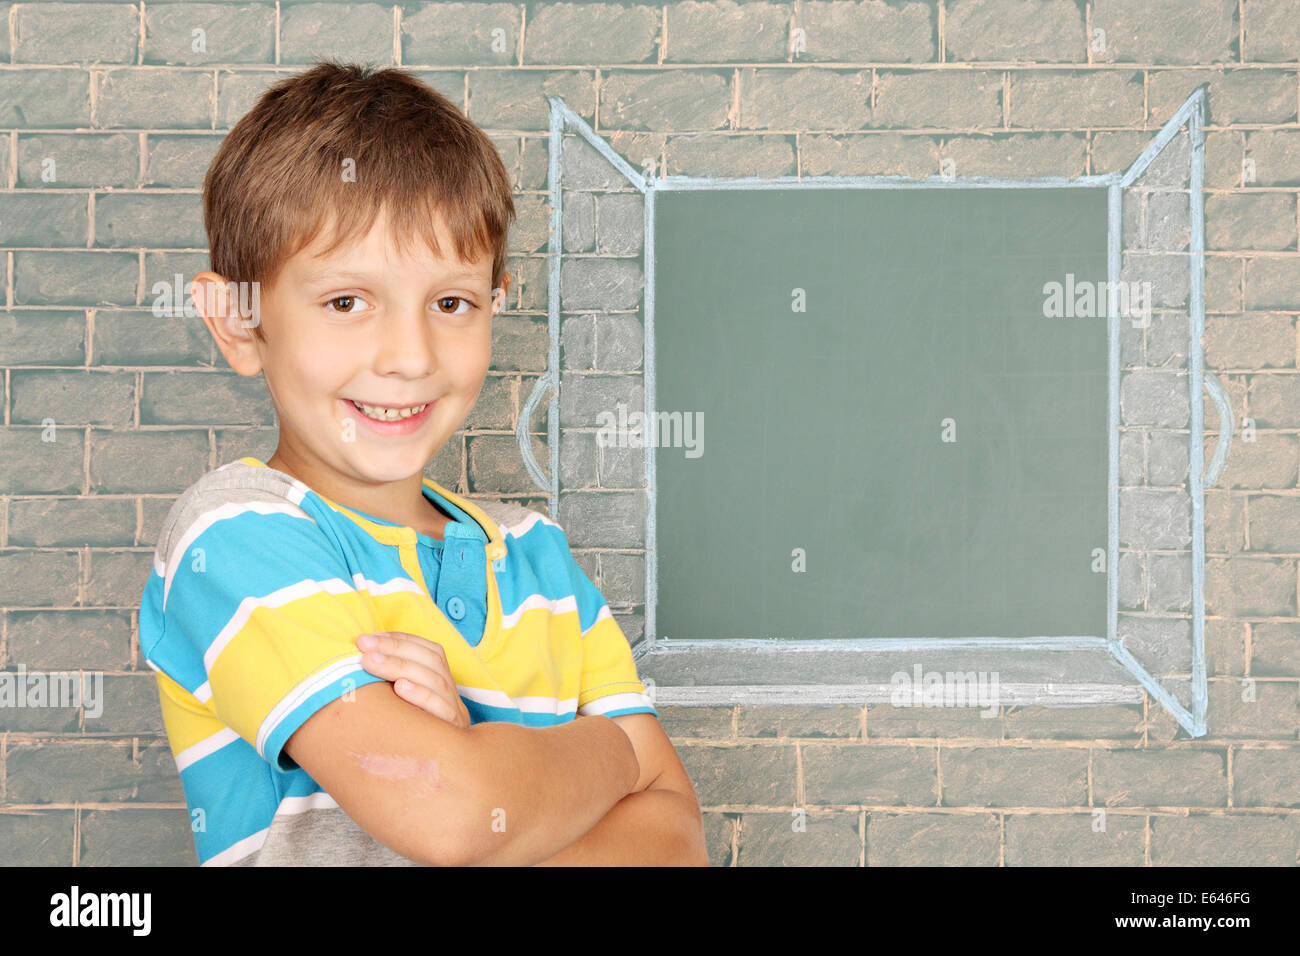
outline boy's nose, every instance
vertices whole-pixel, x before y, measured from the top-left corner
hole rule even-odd
[[[435,344],[432,325],[422,308],[405,307],[388,311],[378,328],[378,341],[376,349],[376,373],[381,374],[395,374],[403,377],[418,378],[430,374],[436,370]]]

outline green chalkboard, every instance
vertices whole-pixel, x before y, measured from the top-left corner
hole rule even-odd
[[[1104,302],[1093,316],[1045,317],[1045,285],[1106,281],[1107,191],[1095,188],[792,189],[665,191],[656,198],[653,354],[654,409],[699,415],[698,448],[655,447],[657,636],[675,638],[797,638],[1106,636],[1106,570],[1096,566],[1095,550],[1108,546],[1107,324]]]

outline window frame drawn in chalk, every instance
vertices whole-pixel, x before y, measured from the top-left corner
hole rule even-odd
[[[1204,647],[1204,489],[1218,481],[1231,446],[1233,413],[1219,378],[1203,368],[1204,288],[1204,130],[1208,83],[1194,91],[1125,172],[1074,177],[1000,178],[941,175],[923,179],[889,176],[718,179],[675,176],[651,179],[636,169],[557,97],[551,97],[549,188],[552,201],[549,247],[548,362],[519,417],[515,433],[528,474],[547,495],[551,517],[565,524],[567,499],[578,499],[577,513],[611,503],[610,519],[626,515],[627,495],[561,490],[561,442],[572,441],[589,458],[596,453],[591,427],[571,425],[578,404],[562,406],[563,385],[574,373],[560,368],[561,314],[641,309],[645,318],[642,374],[627,376],[628,405],[643,407],[647,422],[655,420],[654,294],[655,278],[655,196],[666,190],[1049,188],[1092,188],[1107,192],[1107,288],[1116,289],[1127,264],[1143,252],[1126,257],[1125,198],[1174,139],[1183,134],[1190,147],[1185,188],[1168,189],[1188,196],[1186,249],[1160,253],[1187,257],[1187,300],[1170,311],[1187,313],[1188,333],[1185,367],[1172,369],[1172,381],[1185,381],[1189,401],[1187,507],[1190,520],[1189,541],[1173,550],[1190,558],[1188,669],[1151,664],[1168,657],[1154,639],[1128,646],[1119,631],[1120,435],[1127,428],[1121,412],[1120,314],[1108,308],[1108,462],[1107,635],[1088,637],[871,638],[830,640],[684,639],[656,635],[655,442],[644,442],[644,529],[628,550],[645,553],[644,636],[633,646],[639,668],[657,702],[671,704],[855,704],[898,701],[888,676],[919,669],[927,673],[988,672],[1005,675],[998,692],[1002,706],[1133,703],[1150,693],[1192,738],[1206,734],[1207,688]],[[633,300],[612,307],[599,302],[573,304],[563,293],[585,269],[600,267],[601,259],[572,253],[570,236],[591,228],[578,219],[566,235],[565,200],[579,189],[640,194],[645,206],[641,272]],[[548,471],[533,456],[529,434],[533,413],[547,394]],[[1206,475],[1202,388],[1213,398],[1219,417],[1217,444]],[[640,597],[605,593],[616,613]],[[566,171],[580,181],[565,183]]]

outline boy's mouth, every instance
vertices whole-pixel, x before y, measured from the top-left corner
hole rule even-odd
[[[411,406],[399,406],[373,405],[350,399],[345,400],[369,419],[380,422],[395,422],[414,417],[422,413],[431,403],[427,403]]]

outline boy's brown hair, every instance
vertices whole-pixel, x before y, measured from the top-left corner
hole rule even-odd
[[[386,210],[396,244],[403,249],[410,235],[418,234],[436,254],[443,255],[434,235],[434,211],[442,213],[459,259],[468,260],[492,253],[492,289],[499,285],[505,270],[508,232],[515,215],[510,179],[492,141],[447,99],[402,70],[369,68],[325,61],[268,89],[226,136],[206,174],[203,188],[204,222],[208,234],[212,271],[235,283],[271,283],[285,261],[312,241],[332,215],[338,218],[327,252],[368,230],[382,208]],[[348,159],[354,164],[354,182],[347,179]],[[260,321],[253,334],[266,341]]]

